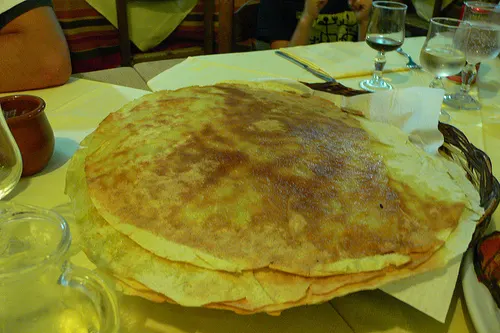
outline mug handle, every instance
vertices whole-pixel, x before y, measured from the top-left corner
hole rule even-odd
[[[93,303],[101,321],[99,332],[102,333],[118,333],[120,322],[119,317],[118,304],[115,293],[99,275],[92,271],[81,267],[75,266],[67,262],[63,273],[60,277],[58,283],[63,286],[73,288],[83,293],[90,298]]]

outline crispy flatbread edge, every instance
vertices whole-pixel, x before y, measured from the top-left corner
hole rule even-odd
[[[324,294],[313,294],[311,286],[308,290],[308,294],[298,301],[270,305],[254,309],[243,300],[227,302],[210,303],[202,306],[206,308],[228,310],[241,315],[249,315],[264,312],[274,316],[278,315],[283,311],[294,307],[324,303],[334,298],[341,297],[357,291],[376,289],[389,282],[392,282],[395,278],[399,279],[420,274],[441,266],[443,256],[446,256],[446,251],[443,247],[443,250],[432,256],[420,264],[411,264],[403,269],[388,268],[381,272],[363,273],[358,273],[366,275],[366,278],[360,282],[346,284]],[[119,280],[127,295],[137,296],[154,301],[160,300],[174,304],[177,304],[167,297],[163,295],[150,290],[137,290],[129,284],[141,285],[129,279],[119,278],[115,276]]]

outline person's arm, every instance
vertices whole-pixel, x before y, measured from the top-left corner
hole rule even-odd
[[[355,13],[358,24],[358,40],[361,41],[365,40],[370,16],[369,17],[372,4],[372,0],[349,0],[349,4],[352,9]]]
[[[358,22],[358,41],[363,41],[366,39],[366,35],[368,26],[369,20],[364,21]]]
[[[49,5],[32,9],[17,17],[5,25],[0,31],[0,92],[4,92],[34,89],[61,85],[68,81],[71,71],[71,63],[67,43],[53,11]]]
[[[275,40],[270,43],[271,49],[278,49],[288,47],[290,43],[288,40]]]
[[[289,43],[289,46],[307,45],[309,42],[312,30],[313,23],[317,18],[320,12],[328,2],[328,0],[306,0],[303,13],[300,19]]]
[[[289,46],[308,45],[310,39],[312,28],[315,18],[312,17],[306,14],[306,15],[303,14],[300,19],[295,30],[293,35],[289,43]]]

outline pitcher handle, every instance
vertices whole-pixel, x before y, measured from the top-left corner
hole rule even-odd
[[[118,333],[120,323],[119,316],[118,303],[114,292],[104,280],[104,279],[94,272],[90,270],[67,263],[63,273],[59,279],[59,285],[66,286],[75,289],[89,297],[93,303],[101,321],[99,332],[102,333]]]

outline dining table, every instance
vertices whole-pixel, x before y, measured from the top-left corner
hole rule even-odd
[[[66,218],[73,232],[72,263],[92,269],[96,268],[81,251],[78,235],[64,190],[68,163],[83,138],[92,132],[107,115],[133,100],[154,91],[214,83],[227,80],[288,79],[310,82],[322,82],[318,78],[292,63],[276,55],[273,50],[220,54],[189,58],[164,71],[158,64],[150,64],[159,74],[140,85],[140,89],[74,77],[64,86],[21,93],[41,96],[46,102],[46,113],[55,135],[55,152],[47,167],[39,174],[21,179],[13,191],[6,197],[7,201],[53,209]],[[142,333],[202,333],[334,332],[377,333],[387,332],[476,333],[468,312],[459,277],[453,285],[449,309],[444,309],[442,320],[438,320],[381,290],[362,291],[334,299],[326,303],[299,307],[284,311],[279,317],[261,314],[243,316],[227,311],[199,308],[189,308],[171,304],[158,304],[136,297],[118,294],[120,306],[121,332]],[[461,130],[476,147],[486,152],[492,160],[494,174],[500,175],[500,58],[481,63],[477,82],[472,87],[472,95],[480,100],[482,107],[476,111],[454,110],[442,105],[451,116],[450,124]],[[289,51],[316,60],[323,70],[333,74],[344,86],[359,89],[359,81],[369,77],[375,52],[362,42],[303,46]],[[407,59],[393,51],[388,58],[386,78],[395,88],[427,87],[433,76],[423,70],[405,68]],[[417,60],[425,37],[406,38],[403,48]],[[489,231],[500,230],[500,211],[494,214]],[[445,78],[445,88],[449,93],[459,89],[459,84]]]

